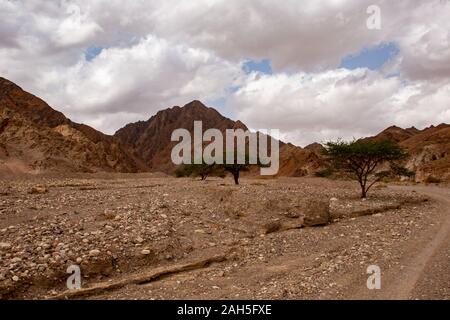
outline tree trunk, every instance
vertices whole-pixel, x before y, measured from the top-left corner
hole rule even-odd
[[[363,199],[367,197],[367,195],[366,188],[364,187],[362,187],[361,199],[362,197]]]
[[[239,185],[239,171],[234,171],[236,172],[233,172],[234,181],[236,185]]]
[[[361,193],[361,198],[366,198],[367,194],[366,186],[364,182],[362,181],[360,181]]]

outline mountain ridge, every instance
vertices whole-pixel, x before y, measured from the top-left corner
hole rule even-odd
[[[50,107],[46,102],[32,94],[27,92],[9,80],[0,77],[0,136],[1,140],[0,167],[0,172],[21,173],[36,173],[50,170],[84,172],[108,171],[117,172],[137,172],[147,170],[145,164],[114,137],[102,133],[84,124],[76,123],[65,117],[64,114]]]
[[[198,100],[194,100],[183,106],[175,106],[159,111],[148,119],[130,123],[119,129],[112,135],[107,135],[87,125],[73,122],[62,113],[54,109],[41,99],[23,90],[11,81],[0,77],[0,172],[7,170],[13,172],[38,172],[52,170],[83,172],[95,172],[99,171],[122,172],[158,171],[172,174],[177,167],[170,161],[171,148],[177,143],[169,140],[174,129],[185,128],[192,133],[194,120],[202,121],[203,130],[215,128],[223,132],[227,129],[248,129],[246,125],[239,120],[232,120],[220,114],[216,109],[206,106]],[[388,139],[398,143],[408,151],[411,156],[406,163],[406,167],[416,172],[417,181],[422,181],[431,176],[436,176],[444,180],[450,180],[450,125],[442,123],[436,126],[431,126],[420,130],[414,127],[404,129],[397,126],[390,126],[376,135],[362,139],[384,140]],[[323,147],[320,143],[312,143],[304,148],[280,141],[280,176],[297,176],[312,175],[324,166]]]

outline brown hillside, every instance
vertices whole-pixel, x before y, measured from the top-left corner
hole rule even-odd
[[[398,143],[407,150],[410,156],[406,164],[407,168],[416,172],[416,181],[424,181],[429,176],[433,176],[442,180],[450,180],[450,125],[446,124],[442,124],[438,126],[432,126],[423,130],[419,130],[415,128],[404,129],[393,126],[383,131],[379,134],[369,139],[386,140],[391,140]]]
[[[116,138],[104,134],[86,125],[74,123],[39,98],[23,90],[18,86],[6,79],[0,77],[0,172],[22,172],[61,171],[80,171],[87,172],[104,171],[135,172],[145,169],[145,165],[136,157],[129,152]]]

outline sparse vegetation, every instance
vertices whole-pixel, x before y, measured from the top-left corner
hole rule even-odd
[[[320,170],[315,172],[315,176],[318,177],[322,177],[326,178],[332,176],[334,172],[333,171],[331,168],[325,168],[327,169]]]
[[[233,177],[235,184],[238,185],[241,172],[248,171],[251,166],[257,166],[261,167],[263,166],[258,159],[258,164],[250,164],[249,156],[245,154],[245,163],[241,164],[237,162],[237,154],[234,158],[234,163],[218,164],[208,164],[204,161],[200,164],[190,164],[184,165],[178,168],[175,172],[176,177],[200,177],[203,181],[209,176],[214,176],[224,178],[227,172],[231,174]],[[226,159],[226,155],[224,155],[224,160]]]
[[[238,185],[239,183],[240,173],[244,171],[248,171],[250,165],[248,164],[242,164],[235,163],[231,164],[224,164],[223,167],[224,170],[232,174],[235,184]]]
[[[400,165],[394,163],[392,164],[391,165],[391,170],[394,175],[398,177],[405,177],[411,179],[412,179],[416,176],[415,172],[408,169]]]
[[[334,168],[345,172],[352,178],[358,181],[361,188],[361,198],[366,198],[368,192],[373,185],[387,175],[386,170],[377,174],[377,170],[383,164],[388,162],[390,166],[394,162],[405,158],[407,154],[400,146],[390,141],[366,141],[358,140],[350,142],[339,141],[335,142],[328,142],[326,145],[326,155],[329,161]]]
[[[431,176],[429,176],[425,179],[425,183],[440,183],[441,181],[440,179],[430,175]]]
[[[225,177],[225,172],[221,165],[213,164],[207,164],[203,160],[201,164],[192,164],[184,165],[176,170],[175,173],[177,177],[199,177],[205,181],[208,176]]]

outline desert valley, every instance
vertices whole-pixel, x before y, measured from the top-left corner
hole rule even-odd
[[[403,165],[415,175],[410,179],[386,179],[376,184],[367,199],[360,199],[357,183],[338,175],[320,175],[328,168],[321,143],[315,143],[302,147],[280,141],[280,171],[275,177],[262,177],[251,170],[242,177],[239,186],[229,177],[209,177],[205,180],[175,176],[176,167],[169,159],[174,143],[170,141],[171,132],[178,128],[193,129],[193,120],[203,121],[204,129],[248,128],[243,122],[229,119],[198,101],[160,111],[147,120],[128,124],[112,135],[106,135],[84,124],[75,123],[40,99],[5,78],[0,79],[0,298],[5,299],[329,299],[450,299],[450,125],[440,124],[423,129],[390,127],[375,136],[364,138],[372,141],[391,140],[404,148],[410,154]],[[373,264],[382,270],[382,290],[367,290],[367,268]],[[81,289],[69,290],[66,285],[70,265],[79,265],[81,272]]]

